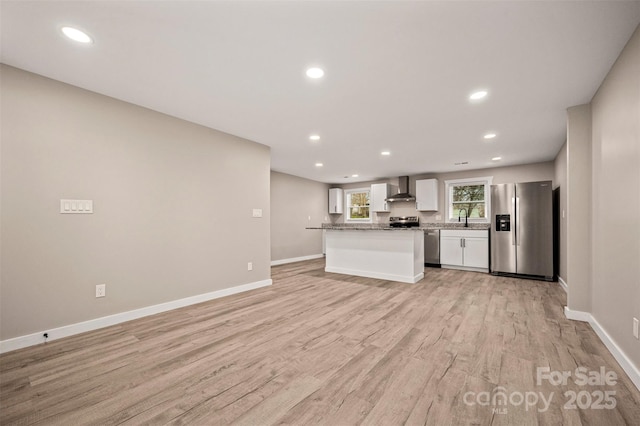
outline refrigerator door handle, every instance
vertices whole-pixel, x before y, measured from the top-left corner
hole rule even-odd
[[[515,200],[516,206],[515,205],[517,219],[516,220],[516,238],[516,245],[519,246],[520,244],[520,224],[521,220],[520,216],[520,197],[515,196]]]
[[[516,205],[516,198],[512,196],[512,206],[511,215],[515,221]],[[511,233],[512,239],[512,245],[516,245],[516,227],[512,226],[510,233]]]

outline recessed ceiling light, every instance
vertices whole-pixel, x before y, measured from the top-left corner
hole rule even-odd
[[[488,92],[484,90],[480,90],[480,91],[473,92],[469,97],[470,100],[479,100],[484,98],[487,96]]]
[[[360,175],[357,174],[354,174],[350,177],[355,178],[356,178]]]
[[[324,72],[322,69],[314,67],[315,68],[311,68],[307,69],[306,74],[308,77],[316,79],[324,76]]]
[[[320,140],[320,136],[316,134],[309,136],[309,139],[313,141],[317,141]]]
[[[315,163],[315,166],[318,167],[323,167],[323,163],[317,162],[319,163]]]
[[[72,27],[63,27],[61,30],[66,37],[77,42],[87,44],[92,42],[91,37],[82,31]]]
[[[383,151],[382,150],[381,155],[385,156],[389,156],[390,154],[390,152],[388,151]]]
[[[493,157],[492,160],[493,161],[498,161],[502,159],[502,157],[498,156],[497,157]]]
[[[484,139],[492,139],[496,137],[497,135],[494,133],[488,133],[484,135]]]

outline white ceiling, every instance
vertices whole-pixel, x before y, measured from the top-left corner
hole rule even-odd
[[[1,59],[4,63],[271,146],[273,170],[330,183],[361,181],[386,177],[537,162],[553,159],[566,138],[565,109],[589,101],[640,21],[640,1],[497,1],[445,2],[321,1],[9,1],[1,0]],[[95,43],[86,47],[65,39],[59,31],[64,24],[83,29],[93,37]],[[305,70],[311,65],[321,66],[327,74],[319,82],[305,77]],[[486,88],[490,95],[482,102],[471,104],[467,96],[477,88]],[[499,136],[489,143],[482,136],[494,130]],[[311,133],[321,134],[321,142],[308,141]],[[382,150],[392,151],[389,157],[380,156]],[[495,155],[504,158],[498,162],[490,161]],[[469,165],[453,166],[466,160]]]

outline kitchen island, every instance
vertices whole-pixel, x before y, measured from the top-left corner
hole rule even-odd
[[[340,227],[322,226],[326,233],[325,242],[326,246],[326,262],[325,271],[330,272],[409,283],[416,283],[424,277],[424,231],[418,228],[362,227]]]

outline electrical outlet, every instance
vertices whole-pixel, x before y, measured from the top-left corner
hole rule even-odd
[[[250,271],[252,271],[253,270],[253,266],[252,262],[248,262],[247,266],[247,270]]]
[[[95,296],[96,298],[105,297],[106,295],[106,284],[97,284],[95,290]]]
[[[639,339],[639,321],[637,318],[633,318],[633,334],[636,339]]]

